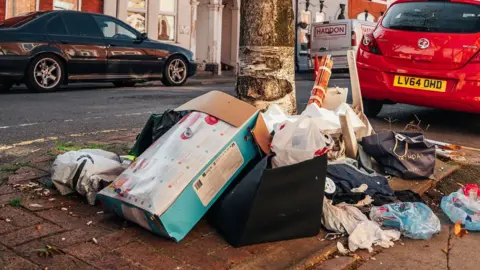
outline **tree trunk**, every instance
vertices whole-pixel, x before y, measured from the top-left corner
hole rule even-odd
[[[239,58],[236,91],[238,97],[262,110],[266,110],[270,104],[279,104],[287,114],[296,114],[294,55],[294,15],[292,5],[292,0],[242,0],[241,5],[241,12],[240,35]]]

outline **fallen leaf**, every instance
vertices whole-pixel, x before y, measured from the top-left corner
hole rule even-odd
[[[61,210],[64,211],[68,211],[68,209],[64,207],[62,207]]]
[[[38,225],[36,227],[37,231],[40,231],[41,227],[42,226]]]
[[[442,251],[446,254],[448,254],[448,252],[447,248],[443,248]]]
[[[464,228],[462,228],[462,226],[461,222],[457,222],[454,227],[454,232],[457,237],[462,238],[463,236],[468,234],[468,231]]]

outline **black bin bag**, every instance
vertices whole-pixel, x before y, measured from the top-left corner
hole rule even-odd
[[[236,247],[268,242],[315,236],[320,232],[327,165],[327,156],[321,156],[304,162],[271,170],[271,157],[265,157],[249,172],[239,181],[226,192],[222,196],[211,209],[208,215],[209,221],[217,230],[232,246]]]
[[[171,110],[167,110],[162,114],[152,114],[149,118],[142,131],[137,137],[136,143],[130,151],[129,154],[138,157],[149,147],[187,114],[187,112],[178,112]]]
[[[436,162],[436,150],[434,145],[427,141],[422,133],[408,133],[404,132],[400,133],[389,131],[362,138],[362,144],[364,151],[376,160],[384,169],[386,174],[393,175],[404,179],[417,180],[428,179],[433,175]]]

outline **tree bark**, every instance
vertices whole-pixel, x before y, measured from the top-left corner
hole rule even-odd
[[[270,104],[279,104],[287,114],[296,114],[294,55],[294,16],[292,4],[292,0],[243,0],[241,6],[240,41],[238,70],[236,88],[237,97],[252,104],[261,110],[266,110]]]

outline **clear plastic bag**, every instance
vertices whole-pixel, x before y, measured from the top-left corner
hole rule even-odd
[[[428,206],[422,203],[415,203],[405,202],[403,203],[399,203],[387,204],[380,207],[372,207],[370,214],[370,219],[384,226],[392,227],[400,229],[400,230],[404,236],[414,239],[421,239],[426,240],[431,238],[433,234],[439,233],[441,229],[440,219],[435,215]]]
[[[441,207],[444,212],[449,218],[453,223],[460,222],[465,225],[465,229],[475,231],[480,231],[480,202],[474,198],[477,196],[467,196],[462,189],[461,189],[456,192],[454,192],[447,196],[443,197],[441,203]]]
[[[275,168],[296,164],[304,161],[312,159],[316,156],[319,156],[328,152],[333,145],[333,140],[331,136],[322,133],[313,119],[306,117],[302,117],[296,122],[285,122],[275,134],[271,145],[272,151],[276,154],[272,161],[272,167]]]

